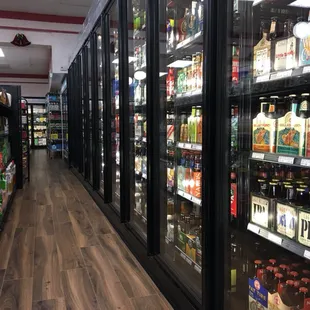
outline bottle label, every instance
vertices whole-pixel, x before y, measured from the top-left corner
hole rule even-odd
[[[275,146],[276,138],[276,123],[277,125],[276,119],[272,119],[268,118],[263,114],[265,113],[259,113],[256,118],[253,119],[253,123],[252,130],[253,136],[252,147],[253,151],[264,152],[270,152],[274,153],[276,148]]]
[[[302,211],[299,211],[299,215],[298,232],[298,242],[309,247],[310,247],[310,213]]]
[[[306,143],[305,151],[305,155],[306,157],[310,157],[310,122],[308,118],[306,121],[307,126],[306,124],[306,140],[305,145]]]
[[[269,200],[265,198],[259,197],[261,196],[252,195],[251,198],[251,222],[262,226],[266,228],[268,228],[269,208]]]
[[[288,112],[286,115],[278,119],[277,145],[277,153],[304,156],[305,150],[305,136],[306,120],[298,117],[292,112]]]
[[[268,74],[270,71],[270,59],[268,51],[268,48],[262,48],[264,49],[257,50],[254,59],[254,76],[258,76]]]
[[[267,310],[268,308],[268,303],[270,302],[268,299],[268,292],[266,288],[260,283],[259,279],[255,278],[253,279],[249,278],[249,309],[254,309]]]
[[[293,36],[287,39],[287,50],[286,55],[287,53],[286,62],[286,68],[287,70],[295,68],[297,66],[296,59],[297,39]]]
[[[299,57],[299,64],[300,66],[309,65],[310,63],[310,36],[304,39],[300,40]]]
[[[278,202],[276,206],[277,222],[277,229],[276,227],[277,232],[287,237],[292,239],[296,237],[297,219],[297,213],[296,208],[295,208],[291,206],[279,203]]]
[[[281,40],[276,43],[275,49],[275,53],[274,70],[277,71],[286,69],[287,47],[287,40]]]
[[[231,215],[235,217],[236,219],[237,215],[237,184],[235,183],[231,183],[231,203],[230,201],[231,209]]]

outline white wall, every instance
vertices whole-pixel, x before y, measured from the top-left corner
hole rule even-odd
[[[81,25],[59,24],[25,21],[20,21],[4,19],[0,19],[0,42],[11,42],[14,38],[17,32],[23,33],[32,44],[39,45],[46,45],[52,47],[52,62],[51,71],[54,73],[64,73],[68,67],[68,59],[75,47],[78,35],[76,34],[72,34],[52,32],[41,32],[45,29],[53,30],[76,31],[81,28]],[[5,27],[16,27],[16,29],[5,29]],[[19,31],[17,27],[22,27],[23,29]],[[35,31],[35,29],[40,29],[40,32]],[[33,29],[31,30],[26,30],[26,28]]]
[[[49,90],[49,86],[48,81],[44,82],[45,81],[31,82],[31,83],[16,81],[10,79],[10,81],[7,81],[7,79],[0,79],[0,85],[20,85],[21,87],[21,95],[25,97],[45,97],[45,96]]]

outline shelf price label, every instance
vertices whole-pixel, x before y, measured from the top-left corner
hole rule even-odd
[[[262,153],[253,152],[252,154],[252,158],[255,159],[264,160],[265,155],[266,154]]]
[[[202,270],[202,269],[199,265],[195,264],[194,268],[200,275]]]
[[[310,159],[303,159],[305,158],[301,159],[301,163],[300,164],[301,166],[310,167]]]
[[[260,232],[260,228],[258,226],[251,223],[249,223],[247,229],[251,231],[256,234],[259,234]]]
[[[310,71],[310,66],[307,66],[303,68],[303,74],[309,73]]]
[[[279,245],[282,245],[282,240],[283,242],[282,238],[274,234],[269,232],[268,235],[268,240],[273,242]]]
[[[58,139],[58,134],[51,134],[51,139],[54,140]]]
[[[265,75],[257,77],[256,82],[257,83],[269,81],[270,77],[270,75],[268,74],[266,75]]]
[[[279,155],[278,161],[279,163],[290,164],[294,164],[295,157],[294,159],[294,157],[280,156]]]
[[[306,250],[305,249],[304,254],[303,256],[308,259],[310,259],[310,251]]]

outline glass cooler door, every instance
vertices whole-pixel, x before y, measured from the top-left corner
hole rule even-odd
[[[141,234],[142,238],[146,239],[147,217],[147,129],[146,106],[146,14],[146,0],[134,0],[128,2],[128,49],[129,87],[130,91],[129,95],[130,139],[130,180],[131,188],[130,192],[131,202],[131,216],[132,222],[139,233]]]
[[[235,0],[231,5],[228,20],[234,20],[228,38],[230,55],[227,65],[230,70],[227,105],[231,112],[231,170],[229,186],[231,190],[230,221],[230,272],[227,276],[230,280],[228,308],[232,310],[253,309],[309,309],[310,299],[310,153],[310,81],[310,26],[309,19],[310,5],[309,1],[293,0],[263,0],[247,1]]]
[[[204,1],[178,0],[172,1],[160,0],[160,7],[160,61],[160,70],[159,74],[160,88],[160,108],[162,113],[165,135],[161,135],[160,150],[161,165],[160,169],[162,172],[161,187],[164,203],[161,207],[161,252],[163,256],[190,292],[200,300],[201,296],[202,250],[201,244],[202,236],[202,167],[202,152],[203,74],[203,32],[204,20],[203,16],[204,6]]]

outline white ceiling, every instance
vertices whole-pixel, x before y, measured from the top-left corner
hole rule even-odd
[[[0,43],[0,48],[3,50],[5,57],[0,57],[0,73],[19,74],[32,74],[41,75],[45,74],[48,75],[51,55],[51,48],[47,46],[33,45],[26,47],[17,47],[11,44],[5,43]]]
[[[10,11],[24,12],[31,13],[37,13],[55,15],[75,16],[82,17],[86,16],[91,5],[93,0],[0,0],[0,6],[1,10]]]

